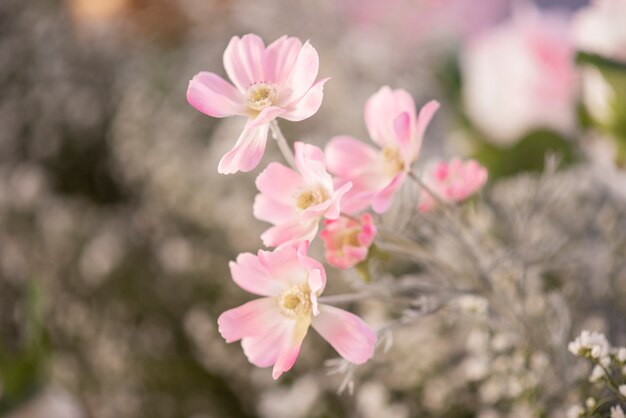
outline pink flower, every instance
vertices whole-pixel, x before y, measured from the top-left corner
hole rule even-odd
[[[314,115],[321,105],[323,94],[323,86],[327,78],[314,82],[318,72],[319,60],[317,52],[308,42],[303,45],[298,38],[283,36],[266,47],[259,35],[249,34],[240,38],[236,36],[232,38],[224,53],[224,66],[228,75],[234,86],[215,74],[208,72],[198,73],[190,82],[187,93],[188,102],[198,110],[210,116],[221,118],[236,115],[247,116],[248,120],[233,149],[223,156],[218,167],[218,172],[225,174],[252,170],[257,166],[264,153],[270,122],[278,117],[293,121],[300,121]]]
[[[428,102],[416,116],[415,104],[410,94],[404,90],[392,90],[386,86],[369,98],[365,106],[365,122],[371,138],[381,149],[377,149],[349,136],[340,136],[332,138],[325,150],[329,171],[344,180],[352,182],[353,186],[341,205],[345,213],[356,213],[371,204],[374,211],[381,213],[386,211],[390,206],[394,195],[406,178],[419,153],[424,133],[439,105],[436,101]]]
[[[369,213],[363,213],[360,218],[360,222],[342,215],[336,220],[325,220],[325,229],[319,234],[324,243],[326,254],[326,258],[329,264],[342,269],[347,269],[366,259],[370,247],[377,232],[372,217]]]
[[[472,122],[487,135],[486,139],[500,145],[512,145],[525,134],[535,129],[546,128],[565,133],[571,132],[575,124],[575,112],[577,88],[576,68],[574,61],[575,52],[570,36],[570,29],[565,18],[540,11],[529,6],[516,11],[513,18],[488,31],[468,44],[464,51],[462,59],[463,84],[465,108]]]
[[[256,218],[275,225],[263,233],[261,237],[265,245],[272,247],[296,244],[306,240],[310,241],[315,238],[321,218],[336,219],[340,216],[340,203],[343,196],[351,187],[349,181],[336,190],[331,175],[327,172],[323,153],[318,147],[297,141],[294,145],[297,172],[279,163],[272,163],[257,177],[256,184],[260,192],[255,199],[253,211]]]
[[[488,176],[487,170],[474,160],[468,160],[464,162],[457,158],[453,158],[448,162],[442,161],[436,164],[428,173],[424,181],[430,190],[436,194],[440,199],[446,202],[461,202],[476,192],[486,183]],[[431,210],[435,206],[436,201],[428,190],[422,189],[418,209],[423,212]]]
[[[352,363],[361,364],[373,356],[376,334],[356,315],[334,307],[318,303],[318,298],[323,291],[326,283],[325,270],[319,262],[307,256],[308,243],[304,242],[298,248],[290,247],[269,252],[259,250],[258,256],[248,253],[239,255],[236,262],[231,262],[230,267],[233,280],[243,289],[262,297],[225,312],[218,319],[219,331],[228,343],[240,340],[245,354],[250,362],[259,367],[274,366],[272,375],[275,380],[284,372],[290,370],[297,358],[301,345],[310,325],[337,350],[340,355]]]

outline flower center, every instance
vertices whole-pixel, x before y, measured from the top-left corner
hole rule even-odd
[[[384,161],[390,173],[394,175],[404,170],[405,164],[401,154],[398,148],[392,146],[388,146],[383,148],[381,153]]]
[[[248,86],[247,97],[247,102],[249,107],[256,111],[260,111],[274,103],[277,97],[277,90],[273,84],[265,82],[258,82]]]
[[[296,198],[296,207],[301,210],[304,210],[312,206],[314,206],[324,202],[329,198],[328,194],[324,188],[318,187],[319,188],[306,190],[300,193]]]
[[[278,299],[278,303],[282,314],[289,318],[296,318],[303,315],[308,314],[311,312],[312,305],[310,297],[310,290],[307,284],[303,285],[295,285],[288,289],[282,292]]]

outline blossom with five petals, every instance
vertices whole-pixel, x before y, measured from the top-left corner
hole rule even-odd
[[[199,72],[190,82],[187,93],[188,102],[199,111],[213,117],[221,118],[236,115],[247,116],[248,120],[234,147],[222,157],[218,167],[220,173],[227,174],[254,169],[262,158],[266,144],[270,122],[278,117],[293,121],[301,121],[315,114],[321,105],[323,94],[323,85],[329,78],[316,81],[320,59],[315,49],[307,42],[303,45],[298,38],[283,36],[266,47],[259,35],[247,34],[240,38],[236,36],[232,38],[225,51],[223,59],[226,72],[233,84],[229,83],[216,74],[209,72]]]
[[[340,205],[342,198],[352,185],[349,181],[335,190],[332,176],[327,172],[323,153],[318,147],[297,141],[294,146],[297,172],[279,163],[272,163],[256,178],[256,185],[260,192],[255,199],[253,210],[255,218],[274,224],[260,236],[266,246],[275,247],[296,244],[305,240],[312,241],[318,230],[319,222],[322,218],[337,219],[340,214]]]
[[[298,248],[288,247],[270,252],[260,250],[257,256],[249,253],[240,254],[235,262],[231,262],[230,267],[233,279],[241,288],[262,297],[225,312],[218,319],[219,331],[228,343],[240,340],[245,354],[249,361],[259,367],[274,366],[272,375],[275,380],[284,372],[290,370],[297,358],[301,345],[310,325],[348,361],[357,364],[365,363],[373,354],[376,336],[363,320],[351,313],[328,305],[319,304],[317,299],[324,289],[326,282],[325,270],[319,262],[307,256],[308,242],[303,242]]]
[[[438,198],[446,202],[459,202],[464,200],[476,192],[486,183],[488,176],[487,170],[474,160],[463,161],[457,158],[453,158],[449,162],[441,161],[436,164],[427,172],[427,176],[424,180],[429,190],[422,189],[418,209],[423,212],[427,212],[434,207],[436,202],[431,192],[436,194]]]
[[[347,269],[366,259],[368,254],[369,248],[373,242],[377,231],[370,213],[363,213],[359,220],[350,217],[342,216],[336,220],[325,220],[325,229],[319,234],[324,243],[326,258],[329,264],[342,269]]]
[[[393,197],[405,180],[419,154],[424,133],[430,121],[439,107],[436,101],[428,102],[417,115],[414,101],[409,93],[401,89],[393,90],[386,86],[369,98],[365,106],[365,122],[371,138],[382,149],[377,149],[349,136],[339,136],[332,138],[325,150],[329,171],[343,180],[353,182],[352,190],[346,195],[341,209],[346,213],[355,213],[371,205],[375,212],[383,213],[390,207]]]

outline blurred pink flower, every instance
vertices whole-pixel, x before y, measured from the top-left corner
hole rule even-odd
[[[279,163],[272,163],[257,177],[256,184],[260,192],[255,199],[253,210],[256,218],[275,225],[263,233],[261,237],[265,245],[272,247],[296,244],[305,240],[312,241],[317,233],[319,222],[322,218],[337,219],[340,214],[340,204],[343,196],[352,186],[350,181],[335,189],[331,175],[327,172],[323,153],[318,147],[297,141],[294,145],[297,172]]]
[[[318,73],[319,59],[317,52],[308,42],[303,45],[298,38],[284,36],[275,41],[266,48],[261,37],[249,33],[241,38],[236,36],[232,38],[224,53],[224,67],[234,86],[212,72],[199,72],[190,82],[187,93],[188,102],[198,110],[210,116],[221,118],[236,115],[247,116],[248,120],[233,149],[223,156],[218,167],[219,173],[226,174],[255,169],[264,153],[270,122],[278,117],[293,121],[300,121],[314,115],[321,105],[323,94],[323,86],[327,78],[315,82]]]
[[[574,49],[570,38],[567,20],[560,16],[542,12],[528,6],[517,10],[513,18],[486,32],[467,45],[462,57],[462,66],[465,108],[469,118],[489,137],[485,138],[503,146],[514,143],[525,133],[538,128],[549,128],[565,133],[570,132],[574,126],[577,85],[576,71],[574,61]]]
[[[424,181],[430,190],[434,193],[442,200],[446,202],[461,202],[479,190],[486,183],[488,176],[487,170],[474,160],[468,160],[464,162],[457,158],[453,158],[448,162],[442,161],[438,163],[428,172]],[[436,201],[430,192],[422,188],[418,208],[422,213],[430,210],[435,206]]]
[[[382,149],[378,150],[350,136],[339,136],[332,138],[325,150],[329,171],[344,181],[352,181],[353,187],[342,203],[342,210],[346,213],[358,212],[371,204],[374,211],[381,213],[386,211],[390,206],[395,193],[403,183],[418,156],[425,130],[440,105],[435,101],[428,102],[416,116],[415,104],[410,94],[404,90],[392,90],[386,86],[369,98],[365,106],[365,122],[371,138]]]
[[[578,47],[586,51],[596,53],[607,57],[626,61],[626,26],[624,23],[626,19],[626,1],[622,0],[593,0],[590,5],[582,9],[575,15],[573,24],[576,41]]]
[[[324,242],[326,258],[329,264],[342,269],[347,269],[366,259],[370,247],[377,232],[372,216],[368,213],[363,213],[360,218],[360,222],[346,216],[342,216],[335,220],[325,220],[325,229],[320,233],[320,237]]]
[[[310,325],[348,361],[357,364],[365,363],[373,354],[376,337],[375,333],[356,315],[328,305],[319,304],[317,299],[323,291],[326,283],[325,270],[319,262],[307,256],[308,242],[304,242],[298,248],[290,247],[269,252],[260,250],[257,256],[247,253],[239,255],[236,262],[230,262],[232,278],[242,289],[262,297],[225,312],[218,319],[219,332],[228,343],[241,340],[244,353],[251,363],[260,367],[274,366],[272,375],[275,380],[284,372],[290,370],[298,357],[301,345]]]

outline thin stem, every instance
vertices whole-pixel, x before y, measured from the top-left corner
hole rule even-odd
[[[276,120],[270,121],[270,127],[273,136],[276,141],[279,148],[283,156],[289,165],[295,170],[296,168],[294,155],[289,144],[287,140],[283,134]]]
[[[374,297],[373,293],[367,292],[362,292],[360,293],[344,294],[328,296],[322,296],[317,299],[321,303],[335,304],[342,303],[347,303],[359,300],[366,299],[370,297]]]
[[[418,184],[420,188],[424,189],[441,207],[445,208],[447,207],[447,203],[427,185],[412,171],[409,172],[409,177],[413,180]]]

